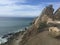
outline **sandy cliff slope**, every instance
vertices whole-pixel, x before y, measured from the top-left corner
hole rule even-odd
[[[48,31],[44,31],[40,33],[33,37],[29,39],[27,43],[24,45],[60,45],[60,39],[55,38],[51,37],[48,33]]]

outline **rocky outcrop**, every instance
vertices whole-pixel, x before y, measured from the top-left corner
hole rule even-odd
[[[38,16],[37,18],[34,20],[34,22],[31,27],[27,31],[23,37],[21,42],[20,42],[20,45],[26,45],[27,42],[33,37],[36,36],[38,34],[38,30],[43,30],[44,31],[46,29],[47,30],[49,28],[49,26],[47,27],[45,26],[46,27],[41,29],[40,24],[42,24],[42,21],[44,24],[47,23],[48,21],[54,21],[55,20],[55,17],[56,15],[60,13],[57,13],[57,11],[55,12],[55,16],[54,16],[53,12],[54,10],[52,5],[47,6],[46,8],[44,8],[42,12],[41,15]],[[58,30],[57,27],[56,27],[57,30],[56,31]],[[44,25],[41,25],[43,27]],[[57,34],[57,33],[54,33]],[[58,9],[59,10],[59,9]],[[59,12],[59,11],[58,11]],[[58,18],[59,19],[59,18]],[[52,25],[53,26],[53,25]],[[54,28],[55,29],[55,28]],[[47,37],[48,37],[48,36]],[[28,45],[28,44],[27,44]],[[39,44],[40,45],[40,44]],[[41,45],[42,45],[42,44]]]
[[[47,7],[43,9],[45,10],[43,10],[41,15],[45,15],[52,16],[53,14],[53,12],[54,10],[52,5],[48,5],[50,6],[45,6]]]
[[[32,25],[27,31],[27,32],[24,36],[22,42],[21,40],[20,45],[24,45],[31,37],[35,36],[38,32],[38,30],[40,27],[41,22],[47,22],[48,19],[53,18],[51,17],[53,14],[54,9],[53,9],[52,5],[50,5],[45,8],[44,9],[41,14],[42,15],[38,16]],[[43,29],[44,29],[44,28],[43,27]]]
[[[53,13],[54,9],[53,9],[52,5],[50,5],[45,8],[43,10],[41,14],[36,20],[34,24],[37,26],[38,29],[40,22],[47,22],[49,20],[53,20],[52,17],[53,17]]]
[[[40,17],[42,18],[43,15],[48,15],[46,16],[52,17],[53,16],[53,12],[54,10],[52,5],[48,5],[50,6],[46,6],[46,8],[44,8],[42,12]]]
[[[59,41],[53,38],[52,38],[47,35],[49,34],[50,31],[50,34],[56,37],[56,36],[60,36],[60,31],[59,31],[59,28],[57,28],[57,26],[55,24],[58,24],[59,22],[57,22],[55,18],[56,18],[56,15],[58,15],[59,14],[59,11],[60,9],[58,9],[58,11],[55,12],[55,14],[53,14],[54,9],[53,9],[52,5],[50,5],[45,8],[44,8],[44,10],[42,11],[41,15],[35,20],[34,26],[32,26],[33,29],[31,31],[30,33],[33,33],[29,35],[30,36],[35,33],[34,32],[38,32],[36,30],[38,30],[38,28],[41,30],[39,27],[40,27],[41,22],[45,22],[46,23],[46,22],[49,22],[49,21],[52,22],[54,25],[52,25],[53,27],[51,27],[51,26],[47,27],[47,28],[49,28],[49,32],[48,31],[42,32],[42,34],[40,33],[40,34],[38,34],[38,36],[35,35],[35,36],[33,36],[30,39],[28,39],[28,41],[25,43],[25,45],[60,45],[60,43],[58,42]],[[42,30],[46,30],[42,28]],[[53,26],[55,25],[56,27]],[[45,41],[46,43],[44,43]],[[58,20],[59,18],[57,19]],[[52,28],[52,31],[51,31]],[[27,33],[28,34],[29,32]],[[59,17],[59,16],[58,16]],[[55,22],[56,21],[56,22]],[[33,27],[34,27],[34,28]],[[46,27],[45,27],[46,28]],[[34,30],[35,30],[35,31]],[[35,34],[36,34],[36,33]]]
[[[60,8],[58,8],[54,14],[54,19],[56,20],[60,20]]]

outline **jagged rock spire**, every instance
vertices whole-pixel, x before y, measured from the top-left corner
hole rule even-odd
[[[50,6],[47,6],[44,8],[40,17],[41,21],[47,21],[48,18],[53,18],[53,12],[54,10],[52,5],[48,5]]]
[[[52,5],[50,5],[45,8],[44,9],[41,14],[40,17],[39,15],[35,22],[35,24],[38,28],[41,21],[42,23],[42,21],[45,22],[49,19],[48,18],[53,16],[53,12],[54,10]]]
[[[54,14],[54,16],[56,20],[60,20],[60,8],[58,8]]]
[[[46,6],[42,12],[41,16],[42,15],[46,15],[51,16],[53,15],[53,12],[54,10],[52,5],[48,5],[50,6]]]

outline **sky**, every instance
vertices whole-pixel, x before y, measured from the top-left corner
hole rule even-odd
[[[47,5],[52,4],[54,9],[57,10],[58,7],[59,9],[60,5],[60,0],[0,0],[0,16],[7,17],[34,17],[40,15],[44,7],[45,8]]]

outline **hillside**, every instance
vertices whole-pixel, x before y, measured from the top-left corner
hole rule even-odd
[[[48,31],[49,27],[52,27],[53,26],[54,28],[55,24],[54,23],[49,25],[49,24],[47,24],[48,21],[55,21],[56,20],[56,16],[58,16],[57,18],[57,21],[59,21],[58,19],[59,19],[59,15],[58,14],[59,14],[59,9],[57,9],[57,11],[55,13],[53,13],[54,12],[53,6],[51,5],[45,7],[40,15],[35,21],[33,25],[32,28],[30,28],[31,30],[28,31],[28,33],[26,34],[27,36],[24,37],[22,42],[20,44],[22,43],[22,45],[60,45],[59,41],[60,42],[59,39],[60,37],[54,38],[49,35],[49,31]],[[56,24],[56,25],[59,25],[59,24]],[[27,34],[29,34],[29,36]],[[50,25],[52,25],[50,26]],[[30,33],[29,32],[30,31]],[[55,14],[55,15],[54,14]],[[58,27],[58,26],[57,26]],[[60,27],[60,26],[59,27]],[[26,40],[25,40],[26,39]]]
[[[54,38],[49,35],[48,36],[48,31],[44,31],[40,33],[29,39],[27,43],[24,45],[60,45],[60,40],[58,38]]]

